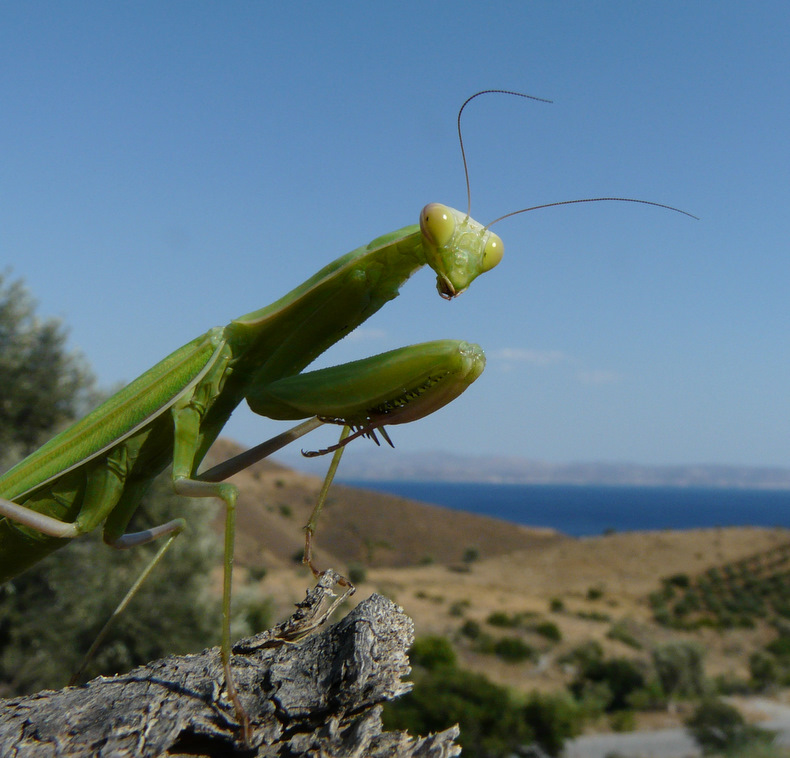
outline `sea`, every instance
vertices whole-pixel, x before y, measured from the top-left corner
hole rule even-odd
[[[385,492],[420,501],[506,520],[528,526],[552,528],[574,537],[592,536],[612,532],[704,528],[731,526],[790,527],[790,491],[680,487],[497,484],[401,481],[343,481],[348,485]]]

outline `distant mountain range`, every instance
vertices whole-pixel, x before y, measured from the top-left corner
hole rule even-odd
[[[751,489],[790,489],[790,468],[725,465],[689,465],[655,466],[626,463],[576,463],[558,464],[513,457],[489,456],[465,456],[441,453],[400,453],[387,455],[384,451],[361,452],[357,450],[342,461],[338,477],[343,480],[372,481],[390,480],[476,482],[526,484],[614,485],[742,488]],[[285,462],[301,470],[321,475],[329,463],[322,459],[297,459],[290,457]]]

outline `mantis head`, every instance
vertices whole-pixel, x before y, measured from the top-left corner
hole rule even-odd
[[[467,190],[468,210],[465,214],[442,204],[432,203],[425,206],[420,215],[420,225],[426,261],[437,273],[437,290],[444,299],[451,299],[464,292],[476,277],[496,266],[503,257],[503,245],[501,239],[486,228],[471,218],[471,195],[468,169],[461,129],[461,116],[467,105],[478,96],[490,94],[505,94],[545,102],[550,101],[522,93],[498,89],[490,89],[475,93],[462,104],[457,117],[457,126]]]
[[[478,96],[492,94],[504,94],[549,103],[546,99],[508,90],[490,89],[475,93],[462,104],[457,117],[457,126],[467,190],[468,209],[466,214],[441,204],[432,203],[425,206],[420,215],[420,226],[426,262],[433,268],[437,275],[437,289],[443,298],[450,299],[462,293],[476,277],[496,266],[502,258],[504,250],[502,240],[489,229],[494,224],[506,218],[537,209],[580,203],[607,201],[629,202],[655,206],[678,212],[696,219],[693,214],[665,204],[631,198],[613,197],[600,197],[554,202],[520,209],[506,214],[483,226],[471,218],[471,195],[468,169],[461,127],[461,116],[467,105]]]
[[[476,277],[496,266],[502,258],[504,250],[500,237],[472,219],[469,215],[438,203],[432,203],[425,206],[420,215],[420,226],[426,261],[437,274],[437,290],[443,298],[450,299],[462,293]]]

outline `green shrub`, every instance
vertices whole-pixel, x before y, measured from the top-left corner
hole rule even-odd
[[[607,685],[611,693],[611,700],[605,710],[612,711],[625,709],[628,705],[628,698],[631,693],[644,687],[646,682],[644,676],[636,664],[628,659],[619,658],[604,660],[593,660],[586,665],[571,684],[571,690],[578,699],[582,697],[587,683],[603,683]]]
[[[451,605],[448,610],[448,614],[453,617],[460,617],[464,615],[466,609],[470,607],[470,602],[467,600],[463,600],[461,601],[457,601],[452,604]]]
[[[234,604],[233,613],[234,625],[242,621],[245,628],[255,632],[259,632],[270,628],[274,622],[274,610],[271,598],[261,598],[258,591],[250,585],[244,587],[234,593]]]
[[[744,718],[737,709],[721,700],[711,699],[702,702],[684,723],[705,754],[721,751],[730,751],[734,749],[741,749],[752,743],[768,742],[772,734],[758,728],[746,724]]]
[[[766,646],[766,650],[779,658],[790,658],[790,636],[786,635],[781,635]]]
[[[585,718],[596,720],[605,714],[610,709],[610,705],[612,701],[612,692],[606,682],[593,682],[585,680],[581,682],[581,687],[573,687],[573,693]]]
[[[479,549],[475,547],[468,547],[464,552],[462,557],[463,563],[471,563],[479,559],[480,556]]]
[[[667,706],[667,699],[659,680],[655,678],[649,678],[644,687],[633,691],[627,696],[627,701],[629,708],[635,711],[643,711],[663,709]]]
[[[617,640],[635,649],[641,649],[642,645],[630,630],[628,621],[621,619],[613,624],[606,636],[611,639]]]
[[[481,631],[478,637],[475,639],[474,650],[479,653],[493,655],[494,651],[495,639],[490,635],[483,631]]]
[[[577,611],[574,615],[580,619],[601,622],[607,622],[611,621],[611,616],[608,614],[595,611],[588,612],[582,611]]]
[[[516,625],[516,620],[512,617],[502,611],[495,611],[490,614],[486,620],[487,623],[493,626],[505,628],[508,627],[512,627]]]
[[[560,658],[559,662],[565,664],[571,664],[583,670],[593,662],[603,660],[603,649],[600,643],[595,640],[588,640],[575,647]]]
[[[664,584],[660,590],[650,593],[649,597],[649,601],[652,607],[655,607],[660,605],[664,605],[674,597],[674,591],[671,585]]]
[[[480,638],[482,632],[480,623],[472,619],[467,619],[461,626],[459,631],[464,636],[473,640]]]
[[[649,599],[656,621],[671,628],[695,630],[705,626],[722,630],[737,628],[754,629],[762,618],[774,621],[783,616],[790,618],[790,584],[784,568],[785,556],[771,550],[734,563],[710,569],[696,577],[680,574],[662,578],[660,591],[651,594]]]
[[[534,741],[551,756],[558,756],[562,751],[566,740],[580,734],[583,717],[581,707],[567,693],[553,694],[533,693],[528,699],[524,707],[524,719],[534,735]]]
[[[504,637],[495,642],[493,648],[493,652],[499,657],[508,662],[513,663],[535,658],[536,656],[535,650],[520,639],[513,637]]]
[[[711,689],[713,693],[720,695],[746,695],[754,693],[754,682],[742,678],[731,672],[717,675],[712,679],[712,684]]]
[[[248,568],[248,576],[251,581],[260,581],[264,579],[267,573],[267,568],[264,566],[252,566]]]
[[[449,667],[443,667],[428,671],[415,671],[413,690],[403,697],[385,706],[383,712],[384,727],[388,730],[407,730],[413,734],[426,734],[443,730],[456,723],[460,725],[461,733],[459,741],[465,755],[492,758],[511,754],[519,747],[532,742],[533,734],[521,708],[512,699],[507,690],[488,681],[484,676]]]
[[[365,567],[359,563],[353,563],[348,566],[348,579],[352,584],[357,585],[366,581],[367,575]]]
[[[659,624],[664,626],[668,626],[672,623],[672,618],[670,613],[668,609],[666,607],[659,609],[654,609],[654,620]]]
[[[668,577],[664,580],[667,584],[675,586],[682,589],[688,588],[690,585],[690,580],[688,575],[684,573],[680,573]]]
[[[454,667],[457,659],[455,651],[450,641],[444,637],[434,636],[426,636],[416,638],[409,652],[410,660],[414,666],[420,666],[426,669],[432,670],[442,667]]]
[[[592,601],[600,599],[604,593],[603,588],[596,586],[588,588],[587,593],[587,599]]]
[[[769,652],[764,650],[753,652],[749,659],[749,668],[752,682],[755,687],[760,690],[767,689],[778,684],[782,677],[783,669],[776,657]]]
[[[553,642],[558,642],[562,640],[562,635],[560,629],[554,622],[548,621],[536,623],[532,628],[536,633]]]
[[[552,598],[550,601],[550,611],[559,613],[565,610],[564,601],[560,598]]]

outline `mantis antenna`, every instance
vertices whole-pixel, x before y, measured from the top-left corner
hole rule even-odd
[[[514,91],[499,89],[487,89],[476,93],[466,99],[459,110],[457,118],[457,127],[466,183],[468,203],[467,212],[467,217],[471,216],[471,195],[468,168],[461,128],[461,116],[466,106],[474,99],[482,95],[489,94],[503,94],[520,97],[546,103],[551,103],[554,101]]]
[[[682,214],[699,221],[699,217],[681,209],[661,203],[639,199],[618,197],[597,197],[553,202],[525,208],[510,212],[499,217],[488,224],[483,228],[488,229],[493,225],[506,218],[530,211],[565,205],[581,203],[601,202],[608,201],[638,203],[665,209]]]
[[[609,201],[637,203],[653,206],[680,213],[699,221],[699,217],[678,208],[661,203],[632,198],[614,197],[597,197],[553,202],[525,208],[510,212],[499,217],[487,224],[484,229],[488,229],[496,223],[506,218],[530,211],[571,204]],[[515,91],[499,89],[489,89],[480,91],[466,99],[459,110],[457,120],[457,126],[465,177],[468,203],[467,212],[467,217],[471,216],[471,194],[468,168],[461,128],[461,116],[465,108],[471,101],[479,96],[487,94],[502,94],[520,97],[546,103],[553,103],[553,101]]]

